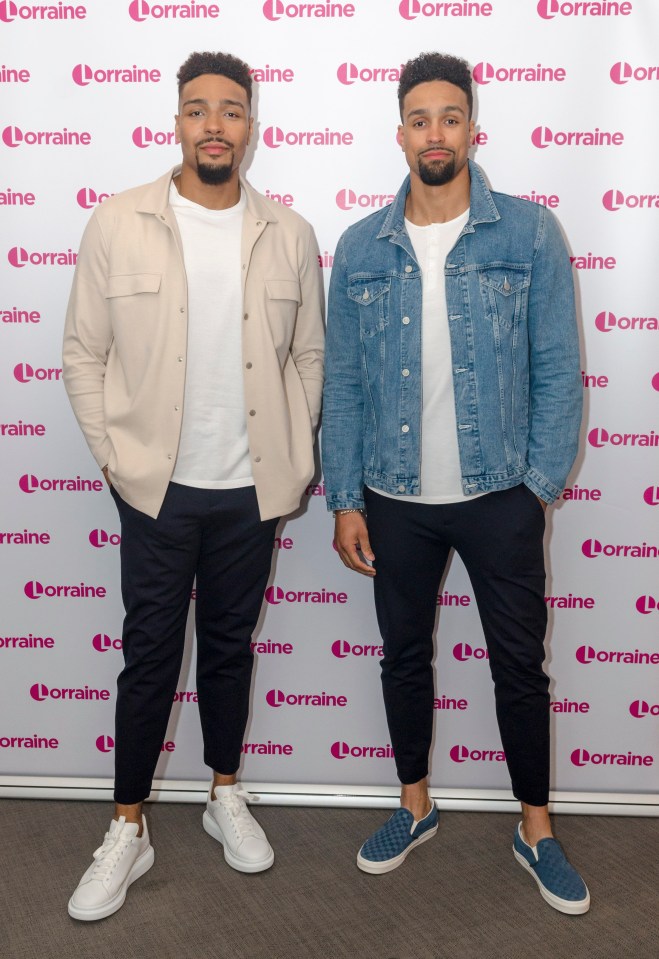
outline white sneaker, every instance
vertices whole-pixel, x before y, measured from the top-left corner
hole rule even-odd
[[[238,871],[250,873],[264,871],[274,863],[274,853],[262,829],[249,812],[246,804],[249,794],[241,789],[238,783],[230,786],[217,786],[214,791],[215,799],[211,790],[203,817],[203,826],[206,832],[221,843],[224,848],[224,857],[228,864]]]
[[[154,861],[154,851],[150,843],[146,820],[142,816],[143,832],[141,837],[137,836],[139,826],[135,823],[127,823],[123,816],[117,821],[113,820],[101,846],[93,855],[94,861],[84,874],[68,904],[69,916],[79,920],[96,920],[104,918],[116,912],[124,903],[128,886],[150,869]]]

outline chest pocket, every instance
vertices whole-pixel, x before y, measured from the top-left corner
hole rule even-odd
[[[143,293],[158,293],[161,283],[161,274],[149,273],[137,273],[133,274],[124,274],[108,276],[105,297],[109,298],[133,296]]]
[[[371,338],[384,330],[388,323],[390,280],[362,280],[349,285],[347,291],[348,297],[359,306],[360,334],[362,338]]]
[[[516,266],[512,268],[504,267],[485,269],[479,272],[480,287],[486,314],[492,322],[497,323],[505,329],[510,329],[526,317],[528,294],[530,283],[530,268]]]

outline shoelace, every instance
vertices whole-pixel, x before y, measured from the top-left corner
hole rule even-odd
[[[232,819],[234,827],[240,838],[246,838],[255,835],[254,822],[247,808],[246,803],[249,798],[249,793],[242,790],[237,790],[235,792],[222,796],[218,800],[221,804],[229,813]]]
[[[121,836],[125,822],[125,818],[121,816],[114,834],[106,833],[103,844],[93,854],[93,859],[96,860],[92,878],[101,881],[105,880],[111,875],[125,851],[131,843],[133,837],[126,838]]]

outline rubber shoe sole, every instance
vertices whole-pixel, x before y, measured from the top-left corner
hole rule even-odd
[[[231,852],[226,843],[222,832],[214,817],[206,810],[203,815],[203,827],[206,832],[223,846],[225,861],[233,868],[238,871],[246,873],[255,873],[267,870],[274,864],[274,850],[266,859],[255,862],[251,862],[243,860],[237,857]]]
[[[126,879],[113,898],[102,906],[91,909],[81,909],[73,905],[73,897],[68,901],[68,914],[76,920],[87,921],[99,920],[108,917],[120,909],[124,904],[128,888],[131,884],[143,875],[153,866],[155,857],[153,847],[149,846],[147,850],[136,860]]]
[[[513,850],[514,856],[518,863],[535,879],[542,897],[548,904],[558,911],[568,915],[580,915],[586,913],[590,907],[590,896],[589,892],[586,899],[577,901],[564,900],[554,895],[544,886],[539,877],[525,858],[517,851],[513,844]]]
[[[431,838],[437,833],[439,824],[425,831],[422,835],[407,846],[405,850],[397,856],[385,861],[378,862],[369,860],[362,858],[361,853],[357,854],[357,865],[359,869],[367,873],[376,875],[386,873],[395,869],[402,864],[409,853],[416,847]]]

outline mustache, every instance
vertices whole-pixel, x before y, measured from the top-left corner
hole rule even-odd
[[[217,137],[211,137],[197,143],[196,148],[202,147],[208,144],[215,143],[223,145],[230,149],[233,149],[233,144],[225,139]]]
[[[452,149],[441,146],[443,147],[434,147],[420,153],[418,157],[424,157],[427,153],[434,152],[440,150],[453,156],[456,154]]]

